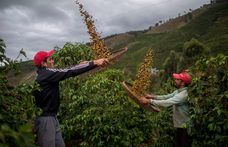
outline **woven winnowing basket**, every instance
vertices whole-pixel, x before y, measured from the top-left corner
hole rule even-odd
[[[79,75],[80,76],[84,76],[88,75],[93,74],[100,71],[105,69],[113,65],[123,58],[123,57],[126,53],[128,49],[127,47],[120,49],[116,51],[112,52],[112,55],[110,59],[109,60],[109,64],[103,68],[98,67],[98,66],[93,69]]]
[[[160,109],[157,107],[152,106],[148,104],[143,104],[139,102],[139,98],[140,99],[138,95],[134,93],[133,94],[132,87],[133,85],[125,81],[124,80],[123,85],[125,90],[129,97],[137,104],[143,108],[149,111],[154,112],[160,112]]]

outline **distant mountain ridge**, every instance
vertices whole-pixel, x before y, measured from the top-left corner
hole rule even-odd
[[[202,13],[209,9],[211,7],[212,7],[211,5],[207,5],[207,6],[200,8],[197,9],[192,11],[193,12],[188,12],[192,14],[192,19],[187,22],[184,22],[185,16],[189,15],[188,14],[188,13],[179,17],[168,20],[164,23],[147,31],[146,32],[145,34],[161,33],[168,32],[173,31],[171,30],[177,29],[188,24],[190,21],[194,21],[194,19]],[[109,47],[107,48],[112,48],[113,46],[123,42],[135,36],[131,34],[127,33],[114,35],[114,37],[110,38],[106,40],[105,39],[105,44]],[[135,32],[139,32],[140,35],[142,31],[137,31]],[[106,39],[106,38],[107,37],[103,38]],[[132,32],[134,32],[133,30]]]
[[[228,43],[228,28],[227,30],[228,22],[228,5],[226,0],[221,3],[210,5],[205,5],[205,7],[200,8],[193,11],[191,19],[185,19],[188,14],[170,20],[159,26],[147,31],[133,31],[120,35],[134,34],[135,36],[126,41],[122,41],[113,45],[112,44],[113,51],[130,45],[127,53],[123,59],[120,62],[113,66],[113,68],[121,69],[125,71],[126,75],[130,75],[131,78],[137,73],[137,69],[142,62],[145,56],[148,49],[151,48],[154,50],[155,54],[154,59],[154,63],[153,67],[158,69],[162,69],[162,66],[166,59],[169,55],[171,50],[173,50],[181,54],[184,43],[190,41],[193,37],[211,49],[212,56],[215,56],[219,53],[223,53],[224,55],[228,55],[228,51],[227,47]],[[118,36],[116,36],[108,40],[114,42]]]

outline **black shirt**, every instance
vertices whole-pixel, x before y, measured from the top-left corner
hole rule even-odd
[[[54,116],[57,114],[59,107],[60,103],[59,90],[59,81],[61,81],[67,78],[76,76],[80,74],[90,70],[94,68],[95,66],[93,62],[87,62],[89,63],[78,65],[72,66],[65,69],[52,69],[44,67],[39,67],[37,71],[37,75],[35,80],[35,84],[37,82],[42,90],[40,92],[36,89],[35,94],[36,105],[44,111],[41,115],[42,116]]]

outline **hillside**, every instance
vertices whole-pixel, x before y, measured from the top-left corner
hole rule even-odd
[[[154,62],[153,68],[162,69],[162,65],[166,59],[169,55],[170,51],[173,50],[176,52],[182,52],[182,48],[185,42],[189,41],[193,38],[197,39],[197,40],[210,48],[213,56],[215,56],[220,53],[228,55],[227,45],[228,35],[227,37],[228,31],[227,27],[228,25],[228,3],[223,4],[219,4],[213,5],[207,8],[201,13],[196,17],[192,19],[185,25],[179,28],[176,28],[168,32],[161,31],[161,33],[148,33],[148,32],[141,35],[138,35],[122,43],[117,44],[113,47],[115,51],[116,50],[123,47],[127,46],[130,44],[134,43],[134,45],[130,47],[126,55],[121,62],[117,63],[113,68],[118,68],[124,70],[129,77],[133,77],[137,72],[137,67],[143,60],[145,56],[148,49],[152,47],[155,53]],[[160,28],[169,23],[173,23],[174,20],[179,21],[180,17],[175,19],[157,27],[157,30],[162,30]]]
[[[11,72],[9,73],[7,78],[11,84],[12,85],[14,86],[20,83],[21,82],[33,83],[34,81],[35,80],[37,67],[36,68],[33,62],[33,60],[28,61],[22,62],[20,67],[19,68],[21,71],[21,78],[17,77],[19,76],[15,76],[14,77],[13,72]]]
[[[164,23],[159,26],[152,29],[145,33],[147,34],[158,33],[169,32],[173,30],[174,29],[176,29],[186,25],[190,22],[188,14],[190,14],[191,13],[193,21],[196,18],[202,13],[208,10],[211,6],[212,5],[208,5],[208,6],[201,8],[199,8],[182,16],[178,17],[174,19],[170,19],[170,20]],[[185,19],[187,16],[188,20],[187,19],[185,23]]]
[[[225,3],[221,4],[216,4],[194,10],[192,13],[192,19],[185,20],[187,14],[183,16],[172,19],[157,27],[150,30],[137,31],[133,31],[118,35],[119,34],[111,36],[105,38],[105,44],[114,51],[127,46],[128,47],[128,51],[123,59],[111,68],[117,68],[125,71],[125,75],[134,78],[137,72],[138,68],[142,62],[149,48],[152,48],[155,54],[154,59],[154,63],[153,67],[158,69],[162,69],[162,65],[166,59],[169,55],[171,50],[174,50],[176,52],[182,52],[182,48],[185,42],[190,41],[193,37],[205,45],[210,48],[213,56],[223,52],[224,55],[228,55],[228,48],[227,50],[228,42],[228,8],[227,10],[228,4]],[[22,79],[16,78],[9,75],[9,80],[13,85],[17,84],[21,81],[33,82],[35,78],[35,71],[36,69],[32,61],[28,61],[21,64]],[[30,69],[25,69],[24,67],[34,67]]]
[[[122,35],[118,35],[112,38],[110,38],[106,40],[105,39],[105,43],[108,47],[109,48],[113,48],[113,46],[115,46],[117,44],[122,43],[134,37],[134,35],[130,34],[120,34]]]

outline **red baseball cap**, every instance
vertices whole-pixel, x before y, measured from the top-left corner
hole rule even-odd
[[[51,56],[54,52],[54,50],[49,51],[51,52],[40,51],[35,55],[33,60],[36,66],[39,67],[44,59],[47,57]]]
[[[173,74],[174,78],[178,79],[182,79],[185,83],[189,85],[190,84],[192,79],[190,75],[186,73],[174,74],[176,73]]]

